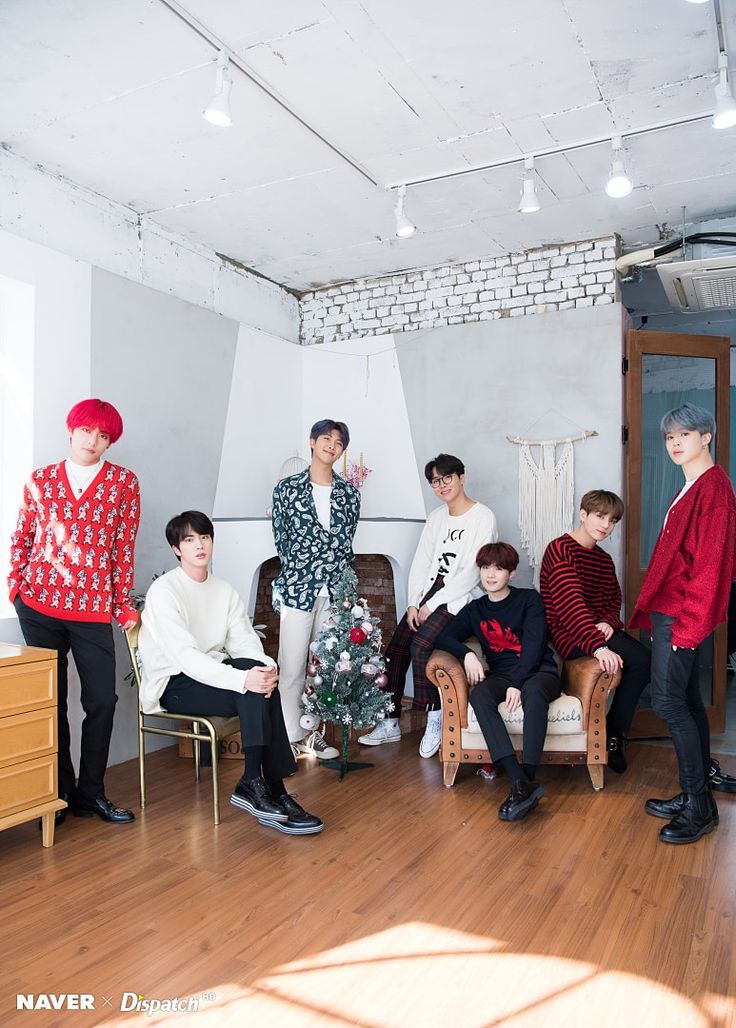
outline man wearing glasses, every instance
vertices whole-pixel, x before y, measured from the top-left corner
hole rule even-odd
[[[428,711],[426,729],[419,748],[421,757],[430,758],[438,752],[441,736],[441,713],[438,689],[426,678],[426,664],[443,629],[458,611],[479,595],[479,570],[474,559],[480,547],[498,539],[495,515],[488,507],[469,498],[464,491],[465,466],[460,459],[448,454],[440,454],[427,463],[423,473],[443,504],[428,516],[410,571],[408,587],[409,605],[386,650],[388,682],[388,690],[392,695],[396,717],[381,720],[371,732],[358,740],[365,745],[376,745],[401,740],[399,718],[407,671],[412,665],[414,685],[414,708]]]

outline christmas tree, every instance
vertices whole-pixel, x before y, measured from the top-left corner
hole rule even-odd
[[[340,726],[342,734],[340,778],[350,769],[347,760],[350,728],[371,727],[393,709],[391,697],[383,691],[388,682],[381,650],[382,636],[378,618],[372,616],[366,600],[357,598],[357,579],[353,569],[347,568],[337,584],[330,612],[317,638],[311,645],[311,654],[304,693],[302,697],[305,712],[301,720],[302,727],[313,731],[323,720]]]

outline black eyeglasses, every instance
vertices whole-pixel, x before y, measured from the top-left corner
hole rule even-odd
[[[430,480],[430,484],[432,488],[437,489],[441,486],[448,486],[452,481],[455,473],[436,477]]]

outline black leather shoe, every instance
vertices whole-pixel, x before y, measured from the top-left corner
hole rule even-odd
[[[260,823],[276,829],[286,834],[298,835],[315,834],[323,830],[324,825],[320,818],[308,813],[290,794],[284,793],[278,797],[278,802],[286,811],[288,815],[288,820],[284,822],[259,818]]]
[[[660,799],[652,798],[646,801],[645,806],[646,813],[669,820],[678,816],[684,809],[686,805],[687,795],[683,791],[670,799]],[[712,819],[715,826],[719,825],[719,814],[715,799],[709,789]]]
[[[544,787],[538,783],[529,781],[524,778],[512,781],[510,794],[499,809],[499,819],[507,821],[514,821],[522,819],[537,805],[539,800],[544,793]]]
[[[247,781],[241,778],[237,784],[230,800],[231,804],[248,812],[262,821],[273,822],[285,822],[289,820],[289,815],[283,805],[278,801],[274,800],[266,783],[260,778]]]
[[[608,762],[608,767],[614,772],[618,774],[624,773],[627,769],[627,762],[625,758],[624,745],[624,736],[610,735],[607,740]]]
[[[695,842],[704,835],[710,833],[715,827],[713,816],[713,799],[709,788],[705,786],[700,792],[693,794],[685,794],[685,802],[682,810],[671,822],[660,830],[660,838],[663,842],[677,844],[686,844]]]
[[[732,776],[721,770],[719,763],[715,760],[711,758],[709,776],[709,781],[712,788],[718,791],[729,793],[736,793],[736,777]]]
[[[73,809],[74,817],[89,818],[96,816],[109,823],[126,823],[134,821],[134,814],[128,809],[115,807],[113,803],[104,794],[91,801],[78,798],[74,801]]]

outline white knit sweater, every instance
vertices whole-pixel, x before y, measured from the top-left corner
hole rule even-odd
[[[155,580],[147,592],[139,641],[142,668],[141,707],[147,712],[161,711],[160,699],[171,676],[182,673],[204,685],[244,693],[246,672],[223,664],[227,658],[249,658],[273,666],[275,662],[265,654],[260,640],[253,629],[242,602],[234,588],[224,581],[209,575],[204,582],[195,582],[179,567]]]

